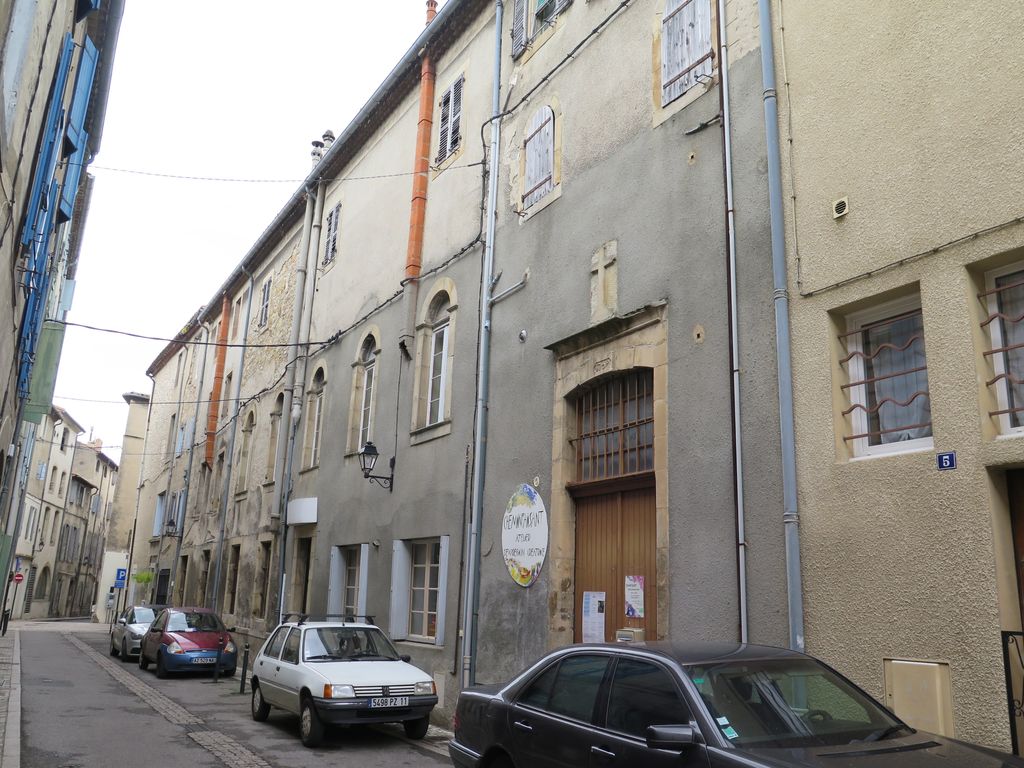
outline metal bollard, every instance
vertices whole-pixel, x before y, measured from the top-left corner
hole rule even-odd
[[[241,670],[239,694],[244,694],[246,681],[249,658],[249,653],[250,647],[248,641],[244,646]]]
[[[214,682],[217,683],[219,682],[222,653],[224,645],[224,639],[222,635],[218,640],[217,657],[216,655],[214,674]]]

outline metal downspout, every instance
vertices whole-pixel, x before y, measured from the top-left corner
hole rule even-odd
[[[234,401],[234,411],[231,421],[231,431],[227,450],[222,497],[218,546],[218,555],[212,607],[219,612],[220,584],[228,503],[231,497],[233,460],[241,403],[240,394],[245,364],[250,316],[253,297],[254,277],[243,265],[242,269],[249,275],[249,294],[246,308],[242,346],[233,393],[231,395]],[[234,605],[231,612],[234,613]]]
[[[207,460],[211,467],[215,467],[217,428],[221,406],[222,389],[226,359],[228,328],[230,320],[230,301],[225,291],[222,300],[222,312],[218,335],[213,394],[210,399],[210,408],[207,419],[207,441],[206,452]],[[212,601],[206,601],[206,607],[214,607],[218,598],[219,583],[222,567],[221,557],[223,542],[223,534],[227,510],[223,507],[219,510],[220,530],[218,546],[218,557],[215,569],[214,591]],[[230,456],[225,456],[225,462],[230,460]]]
[[[199,404],[197,401],[192,428],[187,434],[191,433],[184,479],[183,499],[181,505],[183,512],[178,532],[178,539],[172,564],[171,578],[168,591],[171,605],[173,603],[174,589],[176,581],[177,569],[183,544],[184,528],[184,520],[188,513],[188,500],[193,474],[193,461],[196,444],[195,437],[197,428],[199,424]],[[198,384],[196,391],[200,401],[205,381],[205,371],[209,348],[210,329],[208,323],[203,323],[202,327],[205,332],[203,353]],[[252,285],[250,283],[250,302]]]
[[[479,335],[479,353],[477,375],[476,420],[474,432],[473,481],[465,592],[463,686],[476,684],[477,622],[479,609],[480,559],[480,535],[486,474],[487,422],[489,402],[489,379],[491,316],[494,262],[494,246],[498,184],[498,155],[500,144],[500,119],[501,61],[503,0],[495,0],[495,30],[490,154],[486,219],[486,239],[482,269]]]
[[[299,253],[296,258],[296,275],[294,301],[290,328],[288,353],[292,355],[286,367],[286,381],[279,428],[284,427],[284,434],[280,434],[276,448],[274,481],[280,530],[279,549],[278,615],[280,623],[283,619],[285,590],[287,581],[286,560],[288,485],[290,477],[291,456],[290,451],[296,421],[292,414],[302,308],[306,276],[306,266],[314,213],[315,199],[307,187],[306,194],[306,207],[300,241]]]
[[[790,648],[800,651],[804,649],[804,629],[795,448],[795,427],[793,408],[791,350],[783,212],[777,97],[774,64],[775,59],[769,0],[758,0],[765,130],[766,134],[772,265],[773,269],[774,301],[780,421],[780,438],[783,467],[783,486],[785,549]]]
[[[748,642],[748,613],[747,568],[745,529],[745,500],[743,466],[743,436],[741,414],[740,346],[739,342],[736,237],[732,145],[731,136],[731,109],[729,89],[728,48],[724,0],[718,0],[720,97],[721,102],[726,201],[728,257],[730,347],[734,474],[736,515],[738,601],[739,605],[739,638],[741,643]]]

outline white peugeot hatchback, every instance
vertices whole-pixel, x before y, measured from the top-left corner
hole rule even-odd
[[[372,623],[372,617],[363,617],[367,621],[314,621],[302,617],[281,624],[262,646],[253,663],[251,711],[254,720],[265,721],[273,707],[299,715],[301,740],[305,746],[313,747],[321,743],[326,725],[401,722],[408,738],[419,739],[427,733],[430,712],[438,701],[434,682],[427,673],[409,663],[409,655],[400,655],[382,630]]]

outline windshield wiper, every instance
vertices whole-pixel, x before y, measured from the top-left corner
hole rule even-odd
[[[320,654],[318,655],[306,656],[306,661],[319,660],[350,660],[350,658],[346,656],[337,655],[329,654]]]
[[[905,730],[905,726],[901,725],[894,725],[871,733],[862,740],[864,742],[873,742],[885,739],[901,731]]]

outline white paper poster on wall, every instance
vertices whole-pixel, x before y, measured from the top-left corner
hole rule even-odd
[[[605,642],[605,615],[606,593],[585,591],[583,595],[583,616],[582,627],[583,631],[582,642]]]
[[[625,613],[626,617],[635,618],[644,618],[644,576],[640,575],[632,576],[628,574],[625,578]]]

